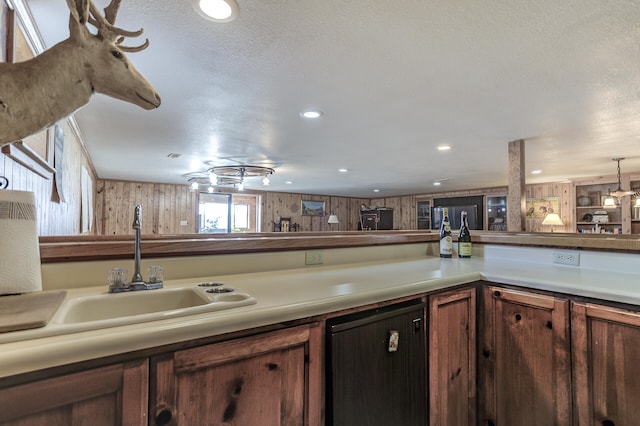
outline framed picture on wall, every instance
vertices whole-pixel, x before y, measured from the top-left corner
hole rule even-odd
[[[526,199],[526,219],[544,219],[547,214],[551,213],[555,213],[560,214],[560,197],[547,197],[543,198],[530,198]]]
[[[323,216],[325,213],[325,201],[320,201],[302,200],[302,215],[313,216]]]

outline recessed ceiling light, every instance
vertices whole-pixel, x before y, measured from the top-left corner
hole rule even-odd
[[[289,185],[293,184],[293,181],[285,181],[285,184]]]
[[[453,147],[450,145],[441,145],[436,148],[440,151],[447,151],[451,149]]]
[[[441,184],[441,182],[440,181],[437,181],[433,182],[433,185],[436,186],[440,186]]]
[[[312,119],[316,119],[322,116],[323,115],[322,111],[318,110],[305,110],[300,113],[301,116],[305,118]]]
[[[197,7],[196,9],[200,14],[206,18],[219,22],[227,22],[231,21],[237,17],[239,12],[239,7],[235,0],[197,0]]]
[[[373,192],[377,193],[381,191],[379,189],[375,189],[374,188]]]
[[[541,174],[542,172],[542,170],[535,170],[531,171],[531,174]]]
[[[347,173],[348,171],[348,169],[344,168],[342,168],[337,170],[341,173]]]

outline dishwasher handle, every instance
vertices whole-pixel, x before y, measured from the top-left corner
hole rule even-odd
[[[389,330],[387,342],[387,348],[388,352],[392,353],[393,352],[397,352],[399,343],[399,331],[397,330]]]

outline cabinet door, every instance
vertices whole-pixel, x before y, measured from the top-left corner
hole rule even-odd
[[[89,425],[93,426],[132,425],[146,425],[148,409],[148,360],[141,360],[94,369],[30,383],[0,390],[0,425]]]
[[[639,424],[640,420],[640,313],[585,303],[573,303],[572,308],[572,340],[574,389],[577,425],[594,425],[614,426]]]
[[[164,425],[242,425],[281,426],[310,424],[321,425],[320,411],[321,361],[320,357],[321,327],[306,325],[284,330],[178,351],[167,356],[152,359],[151,424]]]
[[[480,424],[487,425],[531,426],[548,425],[571,425],[570,384],[570,359],[568,301],[555,297],[488,286],[483,291],[482,335],[479,358],[480,372]]]
[[[337,426],[380,425],[424,426],[426,422],[426,388],[425,375],[426,369],[425,342],[426,334],[422,325],[425,315],[425,304],[413,301],[406,305],[393,305],[383,308],[360,312],[332,319],[327,322],[327,355],[326,359],[327,373],[327,425]]]
[[[476,288],[447,292],[429,297],[429,391],[430,425],[450,426],[476,425]]]

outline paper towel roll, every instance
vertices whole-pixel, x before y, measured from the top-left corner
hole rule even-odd
[[[36,205],[34,193],[25,191],[5,190],[0,190],[0,295],[33,292],[42,290],[39,244],[37,233]]]

